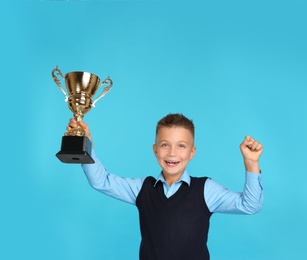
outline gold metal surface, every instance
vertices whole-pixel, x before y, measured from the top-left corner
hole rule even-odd
[[[112,80],[108,77],[100,84],[100,78],[94,74],[86,72],[70,72],[63,76],[57,65],[57,67],[52,70],[52,76],[55,82],[64,95],[69,108],[73,113],[74,117],[78,123],[77,127],[65,133],[65,135],[74,136],[84,136],[85,132],[79,124],[82,120],[85,114],[90,111],[92,107],[95,107],[95,103],[105,95],[111,88],[113,84]],[[101,94],[93,101],[92,100],[99,87],[104,85],[108,85],[103,90]],[[65,82],[67,93],[63,89],[60,81],[56,74],[61,77]]]

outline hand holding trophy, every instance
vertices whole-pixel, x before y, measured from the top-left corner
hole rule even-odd
[[[52,70],[52,76],[55,82],[65,96],[65,100],[68,104],[69,109],[73,112],[74,117],[78,123],[77,127],[70,130],[62,136],[61,150],[55,155],[64,163],[79,163],[86,164],[95,163],[91,156],[92,144],[88,137],[85,136],[85,132],[79,124],[82,120],[85,114],[93,107],[95,107],[95,103],[105,95],[111,88],[113,84],[109,76],[100,84],[100,78],[94,74],[86,72],[70,72],[63,76],[60,70],[57,67]],[[68,97],[61,85],[60,81],[55,74],[61,76],[65,82],[67,91],[70,96]],[[92,102],[92,99],[99,87],[104,85],[107,85],[99,96]]]

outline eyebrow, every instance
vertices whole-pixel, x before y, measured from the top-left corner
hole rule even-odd
[[[189,143],[187,141],[181,140],[176,143]],[[168,142],[170,141],[164,139],[160,141],[158,142],[160,143],[164,142]]]

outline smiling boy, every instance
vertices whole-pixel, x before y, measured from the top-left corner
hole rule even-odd
[[[263,201],[263,193],[259,163],[259,159],[263,149],[261,144],[251,137],[247,136],[240,146],[243,157],[246,173],[246,178],[243,192],[231,191],[207,177],[198,178],[189,176],[186,168],[189,162],[194,157],[196,150],[194,143],[194,125],[192,121],[181,114],[169,114],[159,121],[156,128],[156,138],[153,151],[162,170],[157,179],[153,177],[137,178],[123,178],[107,172],[93,150],[92,155],[96,164],[81,165],[91,186],[102,193],[129,203],[136,205],[139,211],[141,236],[140,255],[141,260],[167,260],[171,259],[178,260],[209,260],[210,256],[207,246],[207,240],[210,218],[213,213],[244,214],[254,214],[261,209]],[[92,140],[89,128],[85,123],[81,123],[88,137]],[[76,122],[73,118],[66,130],[76,127]]]
[[[196,149],[191,131],[183,127],[178,127],[174,126],[172,127],[160,127],[156,136],[156,140],[153,146],[154,153],[160,166],[161,166],[164,179],[168,184],[170,186],[179,179],[185,170],[188,163],[194,156]]]

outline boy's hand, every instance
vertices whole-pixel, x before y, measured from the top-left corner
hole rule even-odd
[[[81,121],[83,122],[80,122],[79,124],[85,132],[87,137],[89,138],[92,143],[92,138],[90,132],[90,130],[88,126],[85,122]],[[69,132],[72,128],[74,128],[78,126],[77,121],[73,118],[71,118],[66,128]]]
[[[246,171],[252,172],[255,173],[260,173],[259,163],[259,159],[262,153],[263,149],[263,148],[262,144],[257,141],[249,136],[246,136],[244,141],[241,143],[240,148],[242,155],[243,155],[244,163]]]

